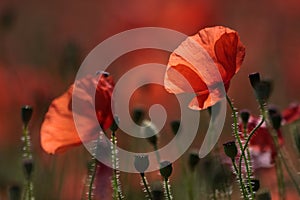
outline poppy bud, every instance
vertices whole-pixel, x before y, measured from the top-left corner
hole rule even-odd
[[[164,198],[163,185],[162,187],[161,182],[155,182],[151,185],[152,191],[151,191],[153,199],[154,200],[163,200]]]
[[[253,73],[252,73],[248,75],[250,82],[251,86],[255,89],[257,85],[260,81],[260,74],[257,72]]]
[[[246,126],[248,123],[250,116],[250,112],[248,110],[244,109],[240,111],[240,116],[242,120],[244,126]]]
[[[252,189],[255,193],[256,192],[259,190],[260,186],[260,181],[257,179],[252,179],[251,181]],[[248,185],[248,189],[250,192],[250,188]]]
[[[279,114],[274,114],[270,116],[273,128],[276,130],[279,130],[281,126],[282,116]]]
[[[6,9],[2,11],[0,18],[0,25],[1,29],[6,30],[10,29],[12,26],[15,20],[15,13],[13,9],[11,8],[6,8]]]
[[[171,124],[171,128],[174,135],[176,135],[178,132],[180,125],[180,121],[178,120],[174,120],[176,121],[172,121]]]
[[[138,172],[143,173],[146,171],[149,166],[149,160],[148,155],[136,155],[135,157],[134,164],[135,168]]]
[[[295,144],[298,151],[300,154],[300,135],[298,131],[295,131],[294,136]]]
[[[33,110],[31,106],[27,105],[26,105],[22,107],[21,110],[21,115],[22,121],[25,126],[27,126],[31,118]]]
[[[96,74],[98,75],[102,74],[101,75],[106,78],[110,76],[110,73],[105,71],[97,71]]]
[[[232,159],[234,159],[236,156],[238,152],[237,147],[234,141],[229,141],[231,142],[228,142],[224,144],[223,143],[224,150],[226,155]]]
[[[21,188],[17,185],[11,185],[13,186],[9,187],[9,199],[12,200],[20,200],[21,198]]]
[[[33,160],[31,159],[24,159],[23,162],[23,167],[26,178],[28,179],[30,178],[34,167]]]
[[[256,97],[259,101],[260,102],[266,102],[269,98],[271,94],[272,90],[272,82],[268,80],[263,80],[261,81],[257,84],[256,85],[255,89]]]
[[[116,132],[118,130],[119,118],[118,116],[115,116],[112,124],[110,128],[112,132]]]
[[[141,124],[144,119],[145,114],[144,110],[140,108],[137,108],[133,110],[133,121],[137,124]]]
[[[189,154],[189,166],[192,171],[194,171],[194,170],[200,159],[198,153],[195,153],[193,152]]]
[[[264,191],[256,194],[256,199],[259,200],[271,200],[271,198],[272,200],[271,195],[269,191]]]
[[[164,161],[160,163],[160,168],[161,166],[160,171],[161,176],[165,179],[168,179],[172,173],[173,168],[172,167],[172,163],[171,163],[168,161]]]

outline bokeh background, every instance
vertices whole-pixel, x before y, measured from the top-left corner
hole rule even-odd
[[[274,83],[274,91],[270,101],[278,106],[282,110],[291,102],[300,100],[299,60],[300,56],[300,2],[296,0],[260,0],[244,1],[192,0],[188,1],[182,0],[101,0],[75,1],[0,0],[0,140],[0,199],[7,199],[6,193],[8,186],[16,184],[22,186],[24,178],[21,166],[22,144],[20,139],[22,131],[22,125],[20,117],[20,106],[27,104],[33,105],[34,113],[30,126],[33,144],[34,157],[36,158],[34,180],[37,199],[80,199],[82,194],[82,187],[86,172],[86,166],[89,156],[83,147],[75,147],[60,155],[48,155],[41,149],[39,132],[43,117],[53,99],[63,93],[74,80],[77,71],[86,55],[98,44],[114,34],[133,28],[148,26],[171,28],[189,35],[194,34],[202,28],[218,25],[226,26],[238,31],[242,41],[246,47],[246,57],[240,72],[233,78],[229,94],[234,100],[237,108],[249,108],[254,114],[258,114],[258,107],[247,78],[248,73],[257,71],[261,72],[263,77],[272,79]],[[121,57],[110,66],[109,70],[116,80],[132,67],[151,61],[166,64],[169,53],[147,49],[130,53]],[[162,88],[157,86],[149,86],[139,89],[134,95],[131,102],[130,109],[137,107],[149,108],[152,103],[151,99],[160,100],[170,115],[168,122],[180,117],[179,109],[174,108],[176,101],[167,99],[168,95]],[[133,175],[124,174],[124,192],[128,194],[128,199],[139,199],[141,195],[138,177]],[[176,199],[184,199],[184,193],[180,191],[181,177],[178,169],[178,176],[174,176],[174,191]],[[231,120],[229,114],[227,123],[220,143],[231,138],[230,126]],[[273,181],[262,181],[262,187],[268,189],[276,187],[275,176]],[[201,143],[201,132],[205,131],[205,118],[199,132],[199,137],[192,148],[197,148]],[[266,174],[272,178],[272,169],[264,169],[256,173],[262,176]],[[166,127],[165,139],[161,143],[167,142],[171,137],[170,128]],[[289,193],[294,194],[294,190],[289,187]],[[129,148],[135,147],[134,141]],[[154,173],[153,180],[157,178]],[[130,184],[137,187],[133,189]],[[183,156],[182,163],[186,160]]]

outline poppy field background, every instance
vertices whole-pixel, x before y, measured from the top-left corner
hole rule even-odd
[[[45,1],[29,0],[25,2],[2,0],[0,4],[0,109],[0,199],[6,199],[8,187],[16,184],[22,186],[24,178],[22,168],[22,143],[20,139],[22,132],[22,124],[20,116],[20,106],[27,104],[32,105],[34,110],[32,119],[29,125],[33,146],[33,155],[35,159],[34,180],[36,199],[81,199],[89,155],[81,145],[58,155],[49,155],[40,147],[40,127],[51,101],[63,93],[73,82],[77,71],[86,55],[97,45],[110,36],[129,29],[148,26],[170,28],[191,35],[206,27],[221,25],[229,27],[237,31],[246,49],[246,55],[240,71],[232,80],[228,95],[233,98],[237,108],[248,108],[253,114],[258,115],[258,106],[247,77],[249,73],[258,71],[266,78],[272,79],[274,87],[270,102],[277,105],[281,111],[294,101],[300,102],[299,58],[300,54],[300,2],[296,0],[252,1],[209,1],[193,0],[189,1],[179,0],[172,1],[150,0],[143,1],[135,0],[125,1],[121,0],[81,1]],[[116,82],[126,71],[140,64],[151,62],[167,63],[170,53],[148,49],[133,52],[120,57],[108,69]],[[147,86],[138,90],[132,98],[129,110],[139,106],[146,109],[156,101],[163,104],[171,117],[167,123],[181,116],[174,106],[178,104],[160,86]],[[128,199],[141,199],[142,195],[138,174],[122,174],[123,190]],[[272,197],[276,200],[276,178],[273,168],[256,170],[256,176],[261,177],[261,188],[272,189]],[[175,199],[181,199],[182,174],[180,166],[188,159],[186,155],[175,163],[174,173],[171,177],[171,184]],[[228,114],[220,144],[232,138],[230,127],[232,120]],[[286,145],[296,162],[297,153],[289,143],[290,137],[287,130],[282,130]],[[200,123],[200,132],[204,132],[209,119],[206,111],[200,112],[204,119]],[[171,129],[166,125],[164,131],[169,134],[162,138],[161,144],[167,143],[171,137]],[[292,185],[287,182],[288,197],[292,198],[296,193]],[[199,134],[191,148],[199,148],[203,135]],[[143,149],[143,144],[132,142],[130,148]],[[149,180],[160,180],[158,173],[151,173]],[[119,141],[120,145],[126,144],[126,135]],[[232,188],[236,194],[234,198],[238,198],[238,188]],[[206,170],[202,165],[198,170]],[[151,98],[145,99],[145,95],[150,95]]]

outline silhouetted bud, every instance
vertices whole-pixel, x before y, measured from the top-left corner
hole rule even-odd
[[[164,161],[160,163],[160,168],[161,166],[160,171],[161,176],[165,179],[168,179],[172,173],[173,168],[172,167],[172,163],[171,163],[168,161]]]
[[[242,120],[244,126],[245,124],[245,127],[248,123],[250,116],[250,112],[248,110],[244,109],[240,111],[240,116]]]
[[[178,120],[174,120],[176,121],[172,121],[171,124],[171,128],[174,135],[176,135],[178,132],[180,125],[180,121]]]
[[[194,171],[194,170],[200,159],[198,153],[194,152],[193,152],[189,154],[189,166],[192,171]]]
[[[262,191],[264,192],[260,192],[256,194],[256,200],[272,200],[271,195],[272,194],[268,191]]]
[[[279,114],[274,114],[270,116],[273,128],[276,130],[279,130],[280,129],[282,120],[282,116]]]
[[[27,105],[26,105],[22,107],[21,110],[21,115],[22,121],[25,126],[27,126],[32,116],[32,114],[33,110],[31,106]]]
[[[238,152],[237,147],[234,141],[229,141],[231,142],[228,142],[224,144],[223,143],[224,150],[226,155],[232,159],[234,159],[236,156]]]
[[[110,128],[112,132],[116,132],[118,130],[119,118],[118,116],[115,116],[112,124]]]
[[[23,167],[25,176],[28,180],[30,178],[34,168],[34,164],[32,159],[24,159],[23,162]]]
[[[149,165],[149,160],[148,155],[136,155],[135,157],[134,164],[135,168],[138,172],[143,173],[148,169]]]
[[[144,110],[140,108],[137,108],[133,110],[133,121],[137,124],[141,124],[144,119],[145,114]]]
[[[295,132],[296,131],[294,134],[294,138],[296,147],[299,153],[300,153],[300,134],[296,128]]]
[[[272,88],[272,82],[267,80],[263,80],[261,81],[256,85],[255,89],[256,97],[259,101],[260,102],[266,102],[269,98],[271,94],[273,86]]]
[[[257,72],[253,73],[252,73],[248,75],[250,82],[251,86],[255,89],[257,85],[260,81],[260,74]]]
[[[257,179],[252,179],[251,182],[252,186],[252,190],[255,192],[257,192],[259,190],[260,186],[260,181]]]
[[[9,189],[9,199],[12,200],[21,200],[21,188],[17,185],[12,185],[14,186],[10,186]]]

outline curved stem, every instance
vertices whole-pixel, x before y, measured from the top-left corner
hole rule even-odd
[[[245,192],[245,188],[243,182],[242,176],[239,174],[241,174],[236,165],[234,159],[232,159],[232,163],[235,170],[238,175],[239,181],[241,187],[242,193],[244,199],[247,199],[247,196]]]
[[[144,173],[140,173],[144,187],[145,187],[147,194],[150,200],[152,200],[153,199],[149,188],[147,182],[146,178]]]
[[[95,176],[96,176],[97,166],[95,157],[93,155],[92,160],[91,172],[90,170],[91,174],[90,173],[91,177],[89,183],[88,198],[90,200],[92,200],[94,184]]]
[[[240,138],[238,132],[238,127],[237,112],[233,105],[233,104],[228,96],[226,94],[226,98],[229,105],[232,111],[233,119],[234,120],[233,125],[233,131],[235,138],[238,142],[240,150],[244,149]],[[240,184],[243,194],[244,197],[246,200],[247,194],[245,190],[245,186],[243,181],[241,169],[239,171],[238,168],[236,166],[235,162],[233,162],[235,169],[236,167],[236,172],[239,177],[240,183]],[[248,168],[247,163],[245,156],[244,157],[246,168]]]

